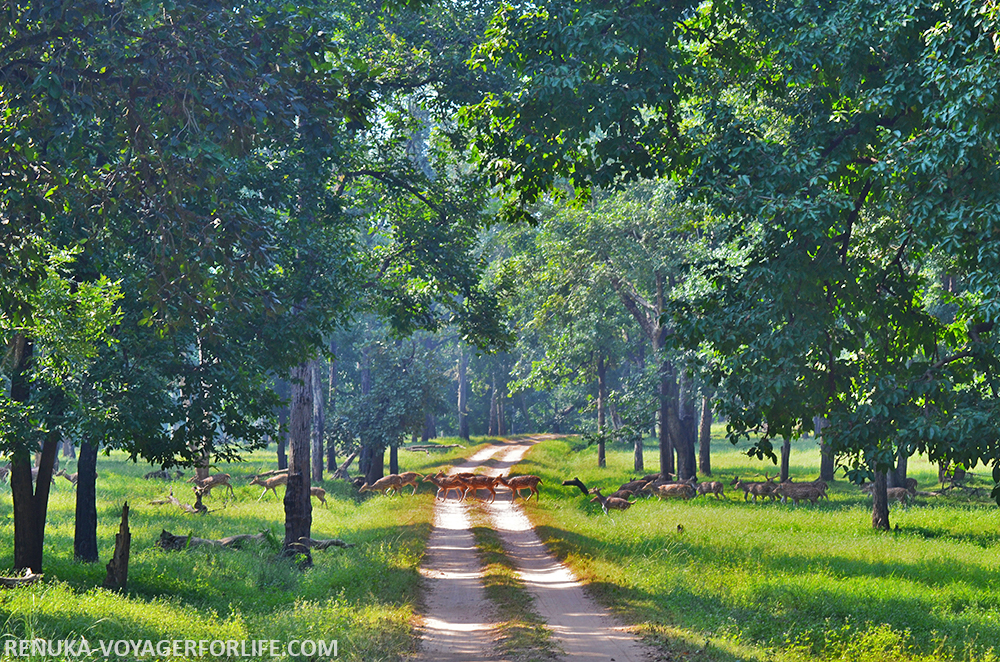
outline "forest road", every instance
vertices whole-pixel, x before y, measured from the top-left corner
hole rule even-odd
[[[486,505],[486,510],[508,556],[518,568],[518,576],[534,599],[533,607],[549,628],[560,651],[557,659],[569,662],[647,662],[656,658],[654,650],[640,643],[635,636],[616,624],[613,616],[588,596],[572,572],[548,552],[531,525],[521,506],[512,502],[512,494],[502,487],[495,503]],[[436,503],[434,523],[422,572],[429,583],[426,613],[423,618],[422,645],[416,659],[422,662],[498,662],[492,632],[492,611],[481,584],[482,569],[466,512],[467,505],[454,498]],[[488,461],[490,466],[484,473],[508,474],[540,436],[490,446],[474,454],[452,472],[473,471]]]

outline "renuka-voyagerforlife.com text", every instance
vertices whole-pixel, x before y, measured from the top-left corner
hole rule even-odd
[[[86,638],[58,640],[34,639],[5,639],[3,645],[3,657],[87,657],[96,656],[105,657],[161,658],[172,657],[200,658],[209,657],[264,657],[268,658],[301,656],[325,658],[338,656],[337,640],[291,640],[286,643],[279,640],[115,640],[109,641],[99,640],[92,644]]]

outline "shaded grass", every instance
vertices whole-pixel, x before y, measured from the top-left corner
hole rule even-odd
[[[98,461],[98,542],[102,563],[84,564],[73,559],[75,492],[68,482],[58,477],[50,499],[46,530],[43,584],[0,593],[0,637],[24,638],[109,640],[128,639],[269,639],[338,639],[340,658],[348,660],[400,660],[412,653],[415,641],[411,623],[421,595],[420,566],[431,524],[434,497],[426,488],[414,498],[360,495],[344,481],[324,481],[329,507],[324,509],[314,501],[312,534],[314,538],[342,537],[356,546],[313,552],[314,567],[302,572],[276,555],[278,544],[253,545],[241,550],[193,549],[170,553],[153,546],[162,530],[208,538],[268,531],[275,542],[283,538],[284,509],[281,500],[270,495],[259,501],[260,487],[247,485],[248,476],[277,467],[273,451],[253,453],[244,462],[218,466],[212,471],[232,474],[237,499],[227,501],[218,489],[205,502],[212,511],[206,516],[189,516],[173,506],[153,506],[149,502],[172,491],[183,502],[194,502],[189,483],[142,480],[150,466],[131,464],[123,454],[102,455]],[[111,557],[122,505],[129,501],[132,542],[128,591],[121,595],[99,588],[106,574],[103,562]],[[468,453],[468,448],[430,454],[400,452],[401,470],[430,471]],[[9,566],[13,557],[13,533],[9,489],[0,484],[0,564]],[[76,470],[75,460],[61,462],[70,474]]]
[[[701,497],[690,502],[642,501],[608,519],[575,488],[562,487],[561,480],[578,476],[589,486],[613,489],[633,475],[630,449],[610,449],[607,469],[597,469],[595,448],[570,453],[571,440],[540,443],[516,471],[542,475],[542,500],[528,512],[548,547],[586,579],[599,598],[671,652],[710,660],[997,660],[1000,652],[1000,553],[995,546],[1000,516],[994,504],[957,497],[923,498],[909,508],[893,507],[891,517],[900,530],[885,535],[870,529],[870,500],[841,480],[832,485],[830,503],[796,507],[775,503],[751,504],[727,490],[727,499],[720,502]],[[774,467],[753,462],[722,441],[713,448],[713,479],[729,483],[733,476],[773,474]],[[792,475],[798,480],[810,480],[818,474],[819,454],[806,439],[793,447]],[[937,469],[914,457],[909,467],[924,489],[933,489]],[[658,465],[654,453],[646,467]]]

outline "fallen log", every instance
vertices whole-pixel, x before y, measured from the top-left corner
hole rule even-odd
[[[299,537],[298,542],[308,548],[323,550],[336,546],[337,547],[348,548],[356,546],[352,543],[348,543],[340,539],[330,539],[316,540],[304,537]]]
[[[14,587],[29,585],[38,581],[43,577],[43,574],[35,574],[31,569],[27,569],[22,577],[0,577],[0,587],[7,588],[16,588]]]
[[[169,551],[176,551],[198,547],[237,548],[243,543],[250,542],[263,542],[267,536],[266,532],[255,534],[240,534],[219,539],[207,539],[190,536],[178,536],[162,529],[160,539],[156,542],[156,546]]]
[[[150,504],[155,505],[174,505],[191,514],[206,513],[207,509],[201,502],[200,495],[198,495],[198,499],[195,506],[180,502],[174,495],[171,489],[169,496],[164,499],[157,499],[150,501]]]
[[[340,479],[345,481],[349,479],[347,472],[349,466],[358,455],[360,451],[356,451],[351,454],[339,468],[332,474],[331,479],[334,480]]]
[[[429,451],[436,450],[442,450],[454,448],[464,448],[464,446],[459,444],[451,444],[449,445],[413,445],[405,447],[401,447],[400,450],[413,451],[422,451],[429,454]]]

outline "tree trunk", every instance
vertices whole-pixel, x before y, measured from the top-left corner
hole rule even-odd
[[[312,426],[312,459],[311,463],[312,475],[312,482],[319,483],[323,481],[325,419],[324,414],[323,389],[320,360],[316,359],[309,364],[311,376],[312,396],[312,411],[313,415]]]
[[[289,451],[288,481],[284,498],[285,516],[285,547],[297,542],[300,537],[311,537],[310,452],[310,443],[312,435],[313,392],[310,363],[302,363],[291,370],[291,401],[289,433]]]
[[[390,447],[390,466],[389,470],[390,474],[399,474],[398,451],[398,444],[392,444]]]
[[[833,482],[835,478],[835,465],[834,458],[829,447],[823,439],[823,429],[829,425],[828,421],[823,416],[814,416],[814,422],[815,436],[819,439],[821,454],[820,478],[827,482]]]
[[[54,428],[45,436],[39,460],[36,484],[32,482],[32,453],[28,443],[17,448],[10,454],[11,473],[10,478],[14,525],[14,567],[19,570],[30,569],[36,573],[42,573],[44,532],[51,479],[61,433],[58,428]],[[33,342],[18,333],[9,344],[10,359],[12,364],[10,398],[14,402],[27,403],[30,398],[30,386],[29,371],[33,356]]]
[[[75,448],[73,444],[70,440],[64,440],[62,443],[62,453],[64,457],[72,459],[76,459],[76,453]]]
[[[712,411],[711,400],[709,396],[705,395],[702,399],[702,404],[699,435],[699,472],[705,476],[711,476],[711,439]]]
[[[873,501],[872,522],[873,529],[887,531],[890,529],[886,474],[881,472],[876,472],[872,494]]]
[[[496,386],[496,379],[494,375],[491,392],[492,390],[490,409],[490,417],[488,434],[491,436],[497,436],[499,427],[498,396]]]
[[[436,420],[433,413],[428,412],[425,417],[421,438],[424,443],[431,439],[437,437],[436,424]]]
[[[97,539],[96,478],[96,468],[98,452],[98,444],[84,440],[81,444],[77,469],[78,477],[76,492],[74,550],[75,559],[85,562],[97,562],[99,558]]]
[[[367,478],[372,461],[373,452],[370,446],[362,438],[361,442],[361,446],[358,457],[358,470],[361,475]]]
[[[49,430],[43,443],[35,484],[32,486],[30,453],[26,451],[15,452],[11,458],[11,487],[14,504],[14,564],[16,569],[30,569],[37,573],[42,573],[42,568],[44,533],[53,466],[57,453],[61,431],[57,429]]]
[[[599,434],[604,432],[606,425],[606,415],[605,410],[607,399],[606,366],[605,361],[603,356],[598,358],[597,367],[598,388],[597,409],[597,427]],[[604,435],[600,434],[598,449],[598,466],[602,468],[606,466],[606,452]]]
[[[634,471],[641,474],[644,470],[643,445],[643,436],[641,432],[637,434],[634,447]]]
[[[368,482],[372,484],[384,476],[384,449],[380,450],[371,449],[368,469],[365,475]]]
[[[697,458],[695,448],[697,442],[699,421],[689,378],[682,373],[679,377],[678,384],[678,404],[677,409],[679,417],[681,436],[679,442],[675,442],[678,455],[678,471],[683,479],[695,478]]]
[[[525,432],[532,432],[533,430],[532,422],[529,413],[524,395],[523,389],[519,394],[519,400],[525,423]]]
[[[112,590],[125,591],[127,587],[128,569],[130,554],[131,535],[128,523],[129,508],[127,502],[123,506],[119,531],[115,538],[115,545],[112,559],[106,566],[107,573],[103,586]]]
[[[467,371],[468,373],[468,368],[469,358],[463,347],[459,344],[458,382],[458,434],[461,439],[469,440],[470,436],[468,413],[468,392],[469,388]]]
[[[277,450],[277,460],[279,469],[287,469],[288,465],[287,452],[286,454],[289,430],[289,405],[284,403],[278,412],[279,428]],[[277,395],[283,400],[288,400],[290,396],[290,390],[287,382],[283,380],[276,380],[274,388]]]
[[[896,468],[887,475],[887,483],[888,487],[906,487],[908,457],[905,453],[904,449],[900,448],[897,454]]]
[[[669,411],[671,396],[671,383],[673,379],[670,363],[665,360],[660,365],[659,412],[659,428],[660,472],[662,476],[673,475],[675,471],[674,450],[671,436],[668,431]]]
[[[505,393],[502,393],[498,396],[497,405],[498,435],[503,436],[508,433],[505,414]]]
[[[781,450],[781,455],[780,482],[784,482],[788,480],[789,476],[790,441],[790,438],[784,438]]]
[[[336,387],[337,383],[336,356],[337,346],[335,341],[331,341],[329,348],[332,357],[329,363],[329,374],[328,372],[329,385],[327,405],[327,410],[332,418],[336,412]],[[338,468],[336,456],[336,447],[335,440],[331,438],[327,446],[327,468],[331,473],[336,471]]]

